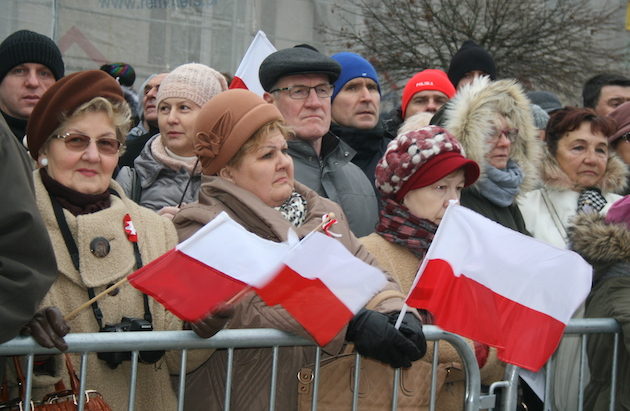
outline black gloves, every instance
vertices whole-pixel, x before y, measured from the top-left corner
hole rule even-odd
[[[31,335],[38,343],[44,347],[49,348],[55,347],[61,351],[65,351],[69,348],[63,338],[71,330],[65,321],[61,312],[57,307],[47,307],[40,310],[35,314],[30,322],[22,328],[21,335]]]
[[[203,338],[210,338],[226,326],[226,324],[233,315],[234,313],[234,309],[232,305],[220,305],[207,317],[199,321],[190,324],[191,329],[199,336]]]
[[[406,313],[399,330],[393,328],[399,313],[384,314],[371,310],[361,309],[348,325],[346,339],[353,342],[361,355],[372,358],[388,364],[395,368],[407,368],[411,366],[411,362],[420,359],[426,353],[426,342],[422,330],[422,324],[412,313]]]

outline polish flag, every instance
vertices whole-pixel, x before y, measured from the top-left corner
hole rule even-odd
[[[279,243],[266,240],[248,231],[229,217],[226,213],[221,213],[191,237],[164,255],[129,276],[129,282],[135,287],[156,299],[177,316],[186,321],[196,321],[205,317],[220,303],[229,300],[245,288],[250,286],[270,306],[279,304],[295,318],[319,345],[326,345],[370,299],[374,295],[386,285],[386,278],[381,271],[355,257],[338,241],[319,233],[312,233],[299,242],[294,234],[289,236],[289,243]]]
[[[383,273],[378,269],[360,260],[350,253],[341,242],[316,231],[305,238],[289,252],[278,275],[265,286],[256,291],[267,305],[282,305],[313,337],[320,346],[326,345],[374,295],[386,285],[387,281]]]
[[[587,296],[591,287],[592,267],[577,254],[569,250],[559,249],[504,227],[466,208],[450,204],[420,269],[407,301],[408,306],[426,309],[434,315],[436,324],[446,330],[495,347],[501,360],[534,371],[542,367],[557,348],[567,323],[574,312]]]
[[[187,321],[196,321],[203,318],[216,308],[219,303],[228,301],[247,286],[261,287],[271,280],[281,267],[281,261],[290,249],[288,243],[278,243],[263,239],[251,233],[222,212],[188,239],[179,244],[175,248],[128,276],[129,282],[136,288],[153,297],[181,319]]]
[[[237,70],[229,88],[233,89],[237,88],[248,89],[262,97],[264,91],[259,80],[259,68],[264,59],[277,50],[268,39],[263,31],[258,31],[252,42],[248,48]]]

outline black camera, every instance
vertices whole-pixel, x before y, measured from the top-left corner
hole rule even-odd
[[[106,325],[99,331],[104,332],[117,332],[140,331],[152,331],[153,329],[151,322],[138,318],[123,317],[120,323],[110,325]],[[100,352],[96,354],[98,358],[106,362],[111,369],[115,369],[120,363],[131,359],[131,352]],[[151,364],[159,361],[166,351],[163,350],[156,351],[139,351],[139,362],[147,364]]]

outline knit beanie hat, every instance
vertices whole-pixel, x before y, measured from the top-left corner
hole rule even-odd
[[[478,45],[472,40],[466,40],[461,47],[455,54],[451,60],[448,71],[448,76],[455,88],[457,88],[459,81],[463,78],[466,73],[476,70],[479,70],[488,74],[491,80],[496,80],[496,69],[494,61],[491,55],[482,47]]]
[[[341,72],[334,84],[334,90],[332,96],[332,102],[347,82],[355,78],[363,77],[372,79],[376,84],[380,93],[380,86],[378,76],[372,64],[358,54],[347,52],[341,52],[330,57],[341,65]]]
[[[132,66],[126,63],[109,63],[101,66],[100,69],[111,75],[115,79],[123,86],[132,87],[135,81],[136,77],[135,71]]]
[[[460,168],[464,168],[465,176],[465,187],[473,184],[479,176],[480,170],[477,163],[464,157],[461,145],[447,130],[437,126],[428,126],[399,135],[388,144],[385,154],[378,163],[375,170],[376,182],[376,188],[380,191],[384,198],[391,198],[400,203],[409,191],[430,185]]]
[[[532,113],[535,127],[539,130],[543,130],[546,129],[547,122],[548,122],[550,117],[548,113],[537,104],[531,104]]]
[[[609,209],[604,220],[608,223],[625,224],[627,229],[630,229],[630,195],[627,195],[615,202]]]
[[[32,157],[37,160],[40,149],[61,123],[62,116],[69,116],[80,106],[96,97],[103,97],[114,102],[122,102],[124,99],[121,87],[111,76],[100,70],[91,70],[73,73],[56,82],[45,92],[34,108],[27,126],[27,146]]]
[[[441,70],[435,69],[427,69],[417,73],[407,82],[403,91],[401,107],[402,112],[402,116],[404,119],[407,107],[412,98],[416,93],[427,90],[434,90],[444,93],[450,100],[455,94],[456,90],[446,74],[446,73]]]
[[[609,144],[612,144],[624,135],[630,131],[630,102],[626,102],[619,106],[614,110],[607,115],[617,123],[617,128],[616,132],[609,137]]]
[[[562,103],[560,101],[556,95],[550,92],[546,91],[532,91],[526,93],[530,101],[534,104],[539,106],[549,114],[554,111],[563,107]]]
[[[8,36],[0,45],[0,82],[12,68],[23,63],[39,63],[49,68],[57,81],[64,76],[64,64],[62,58],[61,52],[53,40],[46,36],[29,30],[20,30]]]
[[[201,106],[213,97],[223,91],[227,90],[227,83],[224,76],[219,72],[205,65],[196,63],[188,63],[177,67],[165,77],[160,86],[157,96],[157,105],[166,98],[174,97],[179,98],[185,98]]]
[[[232,89],[221,93],[204,104],[197,117],[195,124],[194,147],[195,153],[199,158],[202,168],[202,173],[206,175],[214,175],[226,165],[243,145],[256,131],[269,122],[284,119],[275,105],[268,103],[255,93],[244,89]]]

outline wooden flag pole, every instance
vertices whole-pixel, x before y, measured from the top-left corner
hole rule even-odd
[[[64,321],[70,321],[74,319],[80,312],[87,308],[93,303],[100,299],[115,289],[123,285],[128,282],[128,278],[124,276],[124,278],[109,287],[100,293],[96,295],[91,299],[81,305],[64,317]]]
[[[79,313],[87,308],[95,302],[99,300],[112,291],[127,283],[129,278],[125,277],[112,285],[75,309],[64,317],[64,321],[70,321],[77,317]],[[327,215],[328,218],[321,223],[307,235],[307,236],[321,229],[329,222],[335,218],[335,216],[332,212]],[[251,286],[247,286],[240,291],[229,300],[226,304],[231,304],[233,303],[244,294],[251,289]]]

